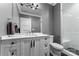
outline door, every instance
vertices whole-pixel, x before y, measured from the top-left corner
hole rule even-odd
[[[24,56],[30,56],[31,54],[31,49],[30,44],[31,46],[30,42],[31,44],[31,40],[29,39],[23,39],[21,42],[21,55]]]
[[[31,56],[40,56],[40,39],[36,39],[32,41],[33,45],[32,46],[31,52]]]

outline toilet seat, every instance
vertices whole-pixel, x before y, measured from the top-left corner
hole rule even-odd
[[[54,48],[58,50],[62,50],[63,48],[63,46],[59,44],[55,43],[50,43],[50,45]]]

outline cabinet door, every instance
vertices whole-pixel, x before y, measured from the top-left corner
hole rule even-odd
[[[39,47],[40,43],[40,39],[35,39],[34,41],[33,39],[33,44],[31,52],[32,57],[33,56],[39,56],[40,54],[40,50],[39,52],[40,48],[40,45]]]
[[[20,56],[21,55],[20,50],[21,52],[20,48],[21,50],[20,41],[21,40],[8,40],[6,41],[2,41],[1,46],[1,55],[4,56]]]
[[[34,55],[37,56],[41,55],[40,54],[40,39],[36,39],[38,40],[35,40],[35,50],[33,51],[35,51]]]
[[[29,39],[25,39],[21,41],[21,55],[24,56],[30,56],[31,51],[30,48],[30,44],[31,40]]]
[[[10,54],[9,51],[10,53],[9,48],[10,46],[8,41],[2,41],[1,44],[1,56],[10,56]]]
[[[9,48],[10,47],[2,45],[1,48],[1,56],[10,56],[10,55],[9,51],[10,53]]]
[[[14,50],[15,48],[14,52],[17,53],[16,56],[21,56],[21,40],[17,40],[16,45],[15,43]]]

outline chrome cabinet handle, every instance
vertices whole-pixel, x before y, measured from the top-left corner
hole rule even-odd
[[[35,47],[35,40],[33,40],[33,47]]]
[[[35,40],[31,40],[31,48],[34,47],[35,47]]]
[[[31,39],[31,43],[30,47],[32,48],[32,41]]]
[[[34,48],[35,46],[35,39],[34,41]]]
[[[34,39],[33,41],[33,48],[34,46]]]

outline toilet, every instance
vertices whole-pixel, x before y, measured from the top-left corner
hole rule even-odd
[[[63,46],[57,43],[50,43],[50,53],[51,53],[55,56],[61,56],[61,51],[63,50]]]

